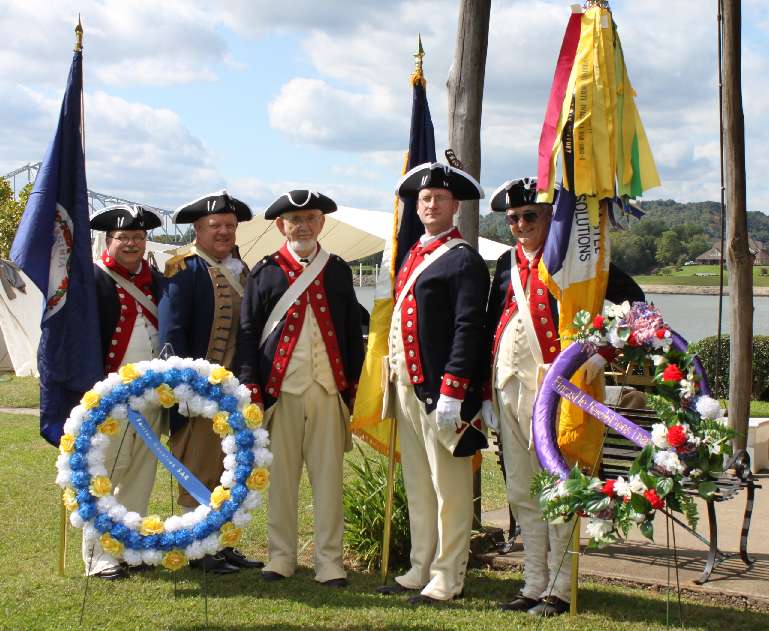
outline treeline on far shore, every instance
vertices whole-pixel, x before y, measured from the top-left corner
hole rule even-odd
[[[680,203],[673,200],[644,201],[640,205],[644,215],[641,219],[622,217],[618,219],[625,229],[611,231],[612,261],[631,275],[649,274],[664,267],[683,265],[711,249],[720,239],[720,206],[718,202],[702,202]],[[480,217],[479,236],[507,243],[511,242],[510,232],[501,213],[489,213]],[[760,211],[749,211],[747,215],[749,236],[760,245],[769,244],[769,216]]]

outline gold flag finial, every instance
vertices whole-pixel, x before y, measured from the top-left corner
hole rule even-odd
[[[423,59],[425,55],[421,40],[421,33],[418,36],[418,51],[413,54],[415,61],[415,69],[410,78],[412,85],[419,83],[424,87],[426,84],[423,73]]]
[[[83,47],[83,30],[80,17],[79,13],[77,23],[75,27],[75,39],[76,37],[74,52],[81,52]]]

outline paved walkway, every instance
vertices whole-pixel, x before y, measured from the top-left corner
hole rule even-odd
[[[769,472],[764,471],[755,478],[764,488],[757,489],[748,543],[748,553],[756,560],[752,567],[747,568],[738,555],[728,559],[714,569],[709,581],[702,586],[695,583],[704,570],[707,546],[679,526],[674,527],[678,556],[679,581],[682,589],[700,593],[757,602],[762,607],[769,607],[769,479]],[[667,586],[669,566],[671,585],[675,588],[675,566],[672,554],[673,540],[670,534],[670,551],[666,546],[666,526],[664,516],[658,515],[655,521],[655,542],[651,543],[636,529],[631,530],[628,540],[622,544],[599,549],[585,549],[588,539],[582,526],[583,553],[580,557],[580,576],[614,579],[646,585]],[[724,552],[738,552],[746,495],[744,491],[737,497],[727,502],[716,504],[718,526],[719,548]],[[496,568],[522,568],[523,553],[520,545],[515,545],[516,550],[507,555],[487,555],[483,559]],[[506,507],[483,514],[483,524],[508,529],[508,515]],[[700,519],[697,530],[707,537],[708,529],[707,513],[704,502],[698,501]]]
[[[39,408],[14,408],[0,407],[0,413],[6,414],[29,415],[39,416],[40,414]]]

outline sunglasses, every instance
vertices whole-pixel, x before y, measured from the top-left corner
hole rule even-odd
[[[505,220],[508,225],[515,225],[522,219],[527,223],[533,223],[537,222],[541,214],[533,210],[519,214],[515,213],[505,215]]]

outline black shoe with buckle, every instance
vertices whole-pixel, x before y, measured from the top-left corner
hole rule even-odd
[[[409,604],[416,606],[421,605],[434,605],[448,602],[452,600],[462,599],[464,596],[464,590],[461,592],[448,599],[444,600],[433,598],[424,594],[420,594],[413,596],[408,600]]]
[[[551,617],[563,614],[570,609],[570,603],[566,602],[559,598],[554,596],[549,596],[542,599],[540,603],[528,610],[528,613],[532,615],[544,617]]]
[[[321,586],[322,585],[326,587],[339,589],[346,588],[349,584],[347,578],[341,577],[336,578],[321,582]]]
[[[540,603],[540,600],[527,597],[520,593],[519,592],[512,601],[499,604],[499,609],[506,611],[527,611]]]
[[[235,548],[229,547],[221,550],[221,553],[228,564],[244,569],[260,569],[264,567],[264,563],[262,561],[249,559],[239,550]]]
[[[383,595],[395,595],[410,592],[414,592],[419,590],[407,588],[396,582],[391,585],[383,585],[376,588],[376,592]]]
[[[282,580],[287,577],[276,572],[267,570],[264,570],[260,573],[263,579],[268,582],[274,582]]]
[[[235,573],[239,571],[239,568],[233,565],[229,564],[221,553],[214,555],[206,555],[200,559],[192,560],[190,562],[190,567],[203,570],[210,573],[222,575]]]
[[[129,577],[129,573],[126,568],[121,565],[110,567],[93,574],[92,576],[104,580],[121,580]]]

